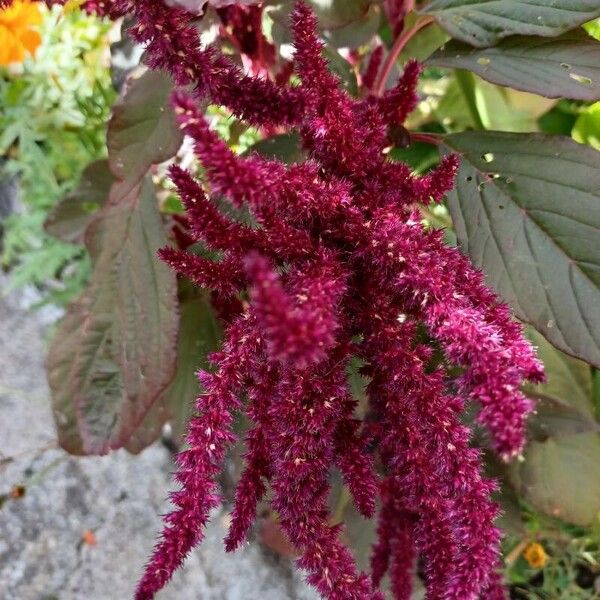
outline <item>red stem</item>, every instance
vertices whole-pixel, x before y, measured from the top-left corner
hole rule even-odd
[[[399,55],[406,45],[412,38],[417,33],[422,29],[432,23],[434,19],[430,16],[425,16],[416,21],[412,28],[404,30],[396,39],[388,55],[381,71],[377,79],[374,89],[374,93],[377,97],[383,95],[388,77]]]
[[[421,142],[430,144],[435,145],[441,145],[442,139],[440,135],[430,133],[414,132],[410,132],[410,137],[412,142]]]

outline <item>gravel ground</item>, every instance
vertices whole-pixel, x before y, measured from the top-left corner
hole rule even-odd
[[[57,316],[50,311],[32,313],[26,310],[28,299],[22,294],[1,294],[5,280],[0,279],[0,492],[7,496],[0,511],[0,600],[129,600],[160,524],[158,514],[164,512],[172,465],[168,450],[157,444],[135,457],[119,451],[105,457],[78,459],[70,457],[56,447],[43,364],[45,341],[49,325]],[[204,544],[191,557],[169,586],[159,596],[159,600],[314,600],[316,596],[291,569],[288,561],[272,555],[254,543],[232,555],[224,555],[221,542],[225,532],[226,513],[214,514]],[[20,484],[25,485],[25,495],[19,499],[10,498],[10,492],[16,493]]]

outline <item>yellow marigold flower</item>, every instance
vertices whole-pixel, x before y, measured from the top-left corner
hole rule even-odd
[[[532,568],[540,568],[544,567],[548,560],[548,556],[545,551],[544,547],[540,544],[536,542],[531,542],[525,549],[523,553],[524,558]]]
[[[0,65],[6,65],[23,62],[26,52],[33,54],[41,42],[41,36],[34,28],[41,24],[42,16],[38,5],[28,0],[15,0],[12,5],[4,9],[0,9]]]

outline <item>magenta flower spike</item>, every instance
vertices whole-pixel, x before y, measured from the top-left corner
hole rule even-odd
[[[381,50],[376,52],[363,78],[365,98],[355,99],[345,92],[324,57],[314,14],[303,1],[297,2],[292,15],[295,52],[294,67],[301,84],[290,86],[248,76],[215,48],[201,48],[193,14],[157,0],[90,0],[87,8],[104,14],[133,16],[132,36],[146,47],[149,66],[167,71],[181,90],[172,98],[182,130],[190,137],[207,176],[202,183],[177,166],[170,173],[185,206],[193,237],[219,256],[215,259],[167,247],[159,252],[163,261],[224,301],[238,299],[243,311],[227,321],[223,348],[210,357],[215,370],[198,374],[203,390],[190,423],[186,449],[178,456],[177,489],[171,496],[173,507],[137,588],[136,600],[152,600],[203,537],[204,526],[221,501],[216,481],[233,435],[235,413],[243,410],[251,425],[246,438],[245,467],[237,489],[226,547],[231,552],[247,538],[260,502],[269,501],[310,582],[326,600],[383,600],[382,581],[388,573],[391,593],[398,600],[409,600],[418,560],[422,562],[428,600],[500,600],[507,597],[498,571],[500,532],[493,523],[499,510],[490,498],[497,485],[483,476],[480,451],[471,445],[472,431],[460,420],[467,402],[478,405],[477,421],[487,430],[491,445],[505,461],[522,451],[531,402],[520,390],[524,381],[541,382],[543,369],[509,310],[485,285],[483,277],[457,249],[444,246],[441,232],[425,227],[414,204],[440,201],[452,186],[459,165],[455,156],[444,157],[437,168],[418,178],[407,165],[387,159],[390,137],[416,105],[419,64],[410,60],[396,85],[378,97],[369,93],[381,65]],[[293,166],[255,156],[238,157],[212,132],[197,103],[207,99],[254,126],[298,130],[308,159]],[[331,471],[338,470],[361,514],[379,519],[370,573],[361,572],[343,541],[343,524],[333,522],[328,503]],[[348,386],[348,369],[352,359],[361,359],[368,384],[360,409]],[[215,196],[251,213],[253,226],[240,223],[222,211]],[[394,18],[403,19],[401,3],[386,0],[385,8]],[[448,365],[460,368],[460,376],[451,376]]]
[[[238,486],[225,548],[231,552],[247,538],[260,502],[269,499],[285,534],[300,553],[298,564],[322,596],[330,600],[381,600],[380,584],[387,572],[395,599],[409,599],[418,557],[422,557],[429,600],[497,600],[505,595],[498,571],[500,531],[493,524],[499,510],[490,498],[496,484],[483,476],[479,451],[470,445],[471,432],[459,419],[467,401],[480,404],[478,421],[488,429],[493,447],[507,460],[523,447],[525,419],[533,407],[518,389],[524,380],[539,381],[543,375],[538,360],[505,306],[484,284],[482,276],[458,250],[443,245],[441,233],[423,227],[414,202],[439,201],[452,186],[459,162],[452,155],[443,159],[437,168],[419,178],[405,165],[387,160],[388,130],[401,124],[415,105],[419,65],[409,61],[397,85],[378,98],[370,95],[358,101],[343,91],[323,56],[313,13],[300,1],[292,14],[296,70],[302,84],[291,89],[247,80],[213,50],[199,50],[193,43],[175,67],[176,46],[156,33],[157,22],[173,36],[192,35],[186,13],[141,1],[136,9],[139,37],[147,42],[155,65],[170,70],[181,85],[194,81],[197,91],[251,122],[299,127],[308,160],[292,166],[255,156],[237,157],[208,126],[194,99],[178,91],[173,101],[183,131],[190,137],[207,176],[204,186],[176,166],[170,172],[183,200],[194,237],[223,255],[217,261],[172,249],[161,250],[161,257],[179,272],[224,296],[241,294],[248,298],[243,314],[229,325],[224,348],[214,358],[215,374],[201,374],[205,393],[199,400],[177,477],[182,488],[172,496],[175,505],[138,589],[138,600],[154,597],[200,538],[210,510],[219,503],[215,480],[228,443],[232,440],[232,411],[243,410],[252,424],[246,439],[245,468]],[[338,469],[360,512],[370,518],[379,509],[378,540],[374,548],[371,574],[360,572],[340,536],[344,526],[332,523],[327,502],[331,469]],[[368,381],[364,421],[357,417],[357,403],[348,389],[347,368],[352,357],[360,358]],[[214,193],[251,212],[257,226],[251,228],[223,215],[209,196]],[[463,372],[451,386],[443,363],[437,363],[423,330]],[[230,83],[235,76],[241,87],[238,98]],[[189,74],[180,71],[192,55]],[[267,116],[269,102],[281,103]]]

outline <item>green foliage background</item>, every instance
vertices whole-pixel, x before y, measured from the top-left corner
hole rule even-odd
[[[64,243],[45,233],[43,225],[48,213],[62,197],[76,185],[83,169],[93,160],[106,155],[105,130],[111,107],[116,95],[111,83],[109,70],[110,58],[107,41],[111,25],[77,11],[64,15],[56,8],[51,11],[46,10],[41,32],[43,41],[34,58],[24,62],[21,73],[0,75],[0,157],[5,157],[0,172],[2,178],[18,177],[23,211],[10,217],[4,224],[5,231],[0,257],[3,266],[10,269],[12,286],[31,284],[42,287],[46,301],[61,305],[66,304],[80,293],[89,275],[89,260],[81,247]]]

